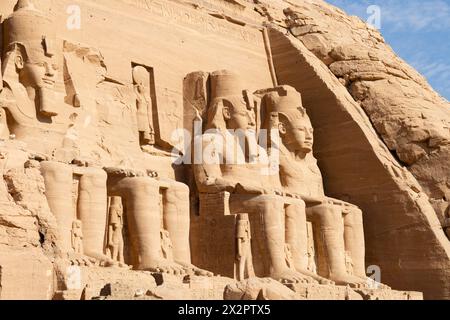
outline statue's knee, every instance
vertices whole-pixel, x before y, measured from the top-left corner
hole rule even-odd
[[[189,199],[190,190],[188,186],[185,184],[180,182],[174,181],[173,181],[170,186],[169,191],[173,194],[177,196],[177,198],[181,198],[180,199],[184,198]]]
[[[49,174],[61,176],[67,175],[71,175],[73,171],[70,165],[63,163],[52,161],[43,161],[40,166],[42,174],[47,175]]]
[[[306,216],[306,205],[304,201],[303,200],[299,200],[289,204],[286,207],[285,213],[287,218],[296,218],[302,215]]]
[[[265,196],[260,196],[260,200],[263,208],[265,212],[274,211],[279,211],[281,212],[284,208],[284,201],[281,197],[273,195],[263,195]]]
[[[106,181],[107,179],[107,174],[104,170],[100,168],[96,168],[88,167],[83,170],[83,177],[91,179],[95,179],[97,181]]]
[[[295,201],[291,204],[299,210],[303,210],[304,212],[306,209],[306,204],[304,200],[300,199],[295,199]]]
[[[344,220],[345,221],[345,225],[350,226],[358,226],[363,225],[363,212],[357,207],[352,207],[348,212]]]
[[[133,194],[141,194],[146,196],[147,197],[159,197],[159,185],[157,181],[153,179],[146,177],[137,177],[133,178],[127,178],[130,179],[127,184],[129,189],[128,191],[132,193]]]
[[[340,211],[337,207],[332,204],[322,204],[313,208],[313,219],[319,222],[329,224],[333,224],[337,222],[338,220],[342,219]]]

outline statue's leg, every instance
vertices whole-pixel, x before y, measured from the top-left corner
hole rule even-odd
[[[173,253],[175,261],[181,263],[190,264],[191,262],[190,241],[189,243],[190,220],[189,187],[185,184],[174,181],[170,181],[170,187],[165,191],[163,216],[165,229],[168,231],[173,245]]]
[[[246,257],[246,268],[248,275],[249,278],[255,277],[255,273],[253,263],[253,259],[251,249],[251,243],[249,243],[250,249]]]
[[[366,286],[366,282],[359,277],[347,274],[345,258],[344,225],[342,215],[342,211],[341,207],[330,204],[322,204],[312,208],[312,217],[315,239],[317,246],[317,252],[319,260],[319,266],[318,271],[320,275],[329,279],[340,285],[349,285],[353,287],[362,287]]]
[[[71,241],[71,232],[74,219],[75,221],[72,197],[73,173],[72,169],[69,165],[61,163],[48,161],[41,162],[41,172],[44,178],[46,191],[45,192],[50,209],[56,219],[60,238],[61,248],[63,252],[73,252]]]
[[[116,245],[115,243],[112,247],[112,259],[116,262],[118,262],[118,253],[119,251],[117,243]]]
[[[123,264],[125,263],[124,256],[124,242],[122,239],[120,242],[119,240],[118,251],[118,261]]]
[[[244,257],[243,255],[239,261],[239,276],[238,280],[241,281],[245,280],[245,268],[246,262],[245,255]]]
[[[157,182],[149,178],[143,177],[135,177],[131,178],[124,178],[115,186],[123,191],[123,195],[125,199],[127,211],[127,215],[129,223],[130,233],[134,235],[134,243],[139,254],[140,258],[140,263],[137,269],[151,269],[157,266],[161,259],[160,253],[161,245],[160,233],[161,223],[159,200],[159,186]]]
[[[111,259],[104,253],[106,225],[107,225],[107,175],[105,171],[101,169],[91,168],[83,168],[79,183],[79,187],[78,206],[77,205],[79,219],[82,221],[83,237],[84,254],[108,264],[112,263]]]
[[[359,277],[366,278],[365,257],[365,244],[363,222],[363,213],[359,208],[355,207],[351,207],[346,215],[344,215],[344,221],[345,231],[344,229],[345,247],[346,251],[349,252],[353,262],[353,266],[354,274]]]
[[[286,243],[290,245],[291,250],[296,270],[306,270],[308,265],[307,249],[307,233],[306,210],[304,201],[299,200],[292,204],[288,204],[285,209],[285,219],[286,239]]]
[[[160,187],[158,181],[147,177],[128,177],[119,179],[111,178],[108,182],[109,193],[113,195],[122,197],[126,205],[126,212],[128,220],[129,233],[132,237],[133,252],[138,256],[133,256],[133,261],[137,261],[134,266],[135,269],[176,274],[181,274],[185,273],[184,268],[172,261],[168,261],[161,256],[161,240],[160,236],[161,226],[161,221],[160,196],[159,191]]]
[[[286,261],[285,250],[284,207],[284,201],[283,197],[272,195],[262,195],[260,196],[245,196],[231,197],[230,206],[231,212],[235,214],[246,212],[250,214],[258,213],[262,214],[264,226],[266,245],[269,257],[271,268],[270,275],[273,279],[284,282],[296,282],[313,283],[317,281],[310,277],[288,268]]]
[[[182,183],[166,179],[165,180],[161,180],[170,186],[165,192],[164,198],[163,219],[165,228],[168,232],[173,245],[173,253],[174,261],[184,267],[189,272],[193,272],[198,275],[207,276],[213,276],[211,272],[199,268],[191,264],[190,238],[190,196],[189,187]]]
[[[308,264],[309,260],[308,255],[308,239],[307,230],[306,207],[304,200],[294,200],[292,199],[285,209],[285,213],[286,243],[290,245],[295,268],[299,272],[313,278],[323,284],[332,284],[333,282],[314,273],[308,270]]]

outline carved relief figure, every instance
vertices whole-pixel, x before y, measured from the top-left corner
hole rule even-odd
[[[137,121],[140,141],[141,145],[155,145],[155,134],[153,125],[152,120],[153,119],[152,112],[152,101],[150,95],[150,76],[148,71],[145,67],[141,66],[135,66],[132,72],[135,92],[137,100],[136,99],[137,113]]]
[[[362,286],[366,285],[365,267],[364,236],[362,220],[362,212],[356,206],[334,199],[325,196],[321,173],[312,154],[313,142],[313,130],[309,119],[302,105],[301,95],[293,88],[286,86],[281,86],[265,96],[266,114],[267,118],[277,118],[278,124],[277,129],[283,142],[280,146],[280,176],[283,187],[286,193],[298,196],[305,201],[308,218],[312,221],[317,242],[317,253],[319,260],[319,274],[328,278],[341,285]],[[306,256],[302,245],[292,245],[294,258],[297,268],[307,268],[308,260],[301,258]],[[345,251],[348,251],[354,263],[354,276],[347,273],[345,259]],[[307,241],[305,234],[302,230],[292,241],[299,244]],[[266,121],[265,127],[269,129],[271,125]]]
[[[347,250],[345,253],[345,259],[346,269],[348,274],[353,275],[354,272],[353,267],[353,262],[350,254]]]
[[[123,208],[122,203],[120,197],[112,197],[110,202],[109,213],[108,239],[107,248],[112,259],[122,265],[124,264],[124,254],[123,225]]]
[[[286,244],[285,247],[285,256],[286,262],[289,268],[295,270],[295,266],[292,253],[291,246],[288,244]]]
[[[240,214],[237,216],[236,229],[237,250],[236,255],[236,276],[237,280],[241,281],[256,276],[253,268],[252,253],[251,241],[252,237],[251,236],[250,223],[248,218],[248,214]]]
[[[170,238],[169,232],[165,230],[161,230],[161,248],[163,257],[171,261],[173,260],[173,245]]]
[[[83,241],[82,222],[79,220],[75,220],[73,223],[71,233],[72,231],[72,238],[71,236],[72,243],[72,247],[75,253],[79,254],[83,254]]]

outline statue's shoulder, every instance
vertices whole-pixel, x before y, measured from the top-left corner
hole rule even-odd
[[[310,171],[315,174],[321,175],[321,171],[318,165],[318,161],[317,160],[311,152],[306,158],[306,162]]]

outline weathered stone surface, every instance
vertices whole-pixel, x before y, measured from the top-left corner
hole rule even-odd
[[[302,300],[302,297],[292,290],[280,283],[269,278],[252,278],[230,285],[225,288],[224,297],[225,300]]]
[[[370,27],[356,17],[350,17],[340,10],[329,5],[322,1],[318,1],[313,4],[301,1],[295,2],[285,12],[288,18],[287,25],[293,34],[312,52],[327,65],[336,77],[342,79],[352,96],[360,105],[367,114],[384,143],[413,174],[431,199],[449,201],[449,172],[448,168],[450,133],[450,104],[430,87],[424,78],[397,56],[384,40],[378,31]]]
[[[34,248],[12,248],[8,246],[0,245],[0,300],[48,300],[52,298],[54,290],[54,268],[51,261],[44,255],[41,250]]]
[[[338,199],[346,199],[359,205],[365,213],[364,219],[368,265],[380,266],[382,273],[382,281],[397,289],[412,289],[423,286],[419,291],[424,291],[426,297],[446,295],[447,285],[443,284],[438,294],[430,285],[430,274],[436,283],[446,283],[447,267],[436,267],[448,265],[449,244],[429,199],[417,181],[408,170],[400,165],[378,137],[367,116],[326,66],[301,43],[294,37],[286,38],[281,32],[273,30],[271,38],[276,69],[280,81],[292,85],[303,94],[303,99],[316,129],[315,134],[316,139],[315,152],[324,175],[325,189]],[[423,261],[423,255],[430,255],[429,247],[434,247],[432,257],[427,258],[437,262],[432,265],[424,263],[418,268],[419,261]],[[406,256],[404,250],[411,245]],[[417,279],[424,279],[420,286]],[[398,250],[399,254],[391,253]]]
[[[425,298],[450,299],[450,244],[442,227],[449,233],[449,108],[419,74],[394,55],[378,32],[322,1],[272,0],[160,0],[148,1],[118,0],[80,1],[82,30],[68,28],[67,9],[71,1],[4,0],[0,4],[3,34],[1,38],[0,140],[0,298],[77,300],[106,299],[160,299],[411,300]],[[231,135],[231,130],[246,132],[237,156],[228,152],[235,149],[235,136],[203,154],[212,157],[223,156],[227,163],[210,163],[190,151]],[[365,273],[378,268],[382,270],[376,279],[391,286],[372,291]],[[255,139],[263,131],[279,136],[280,143]],[[280,151],[279,159],[268,158]]]

